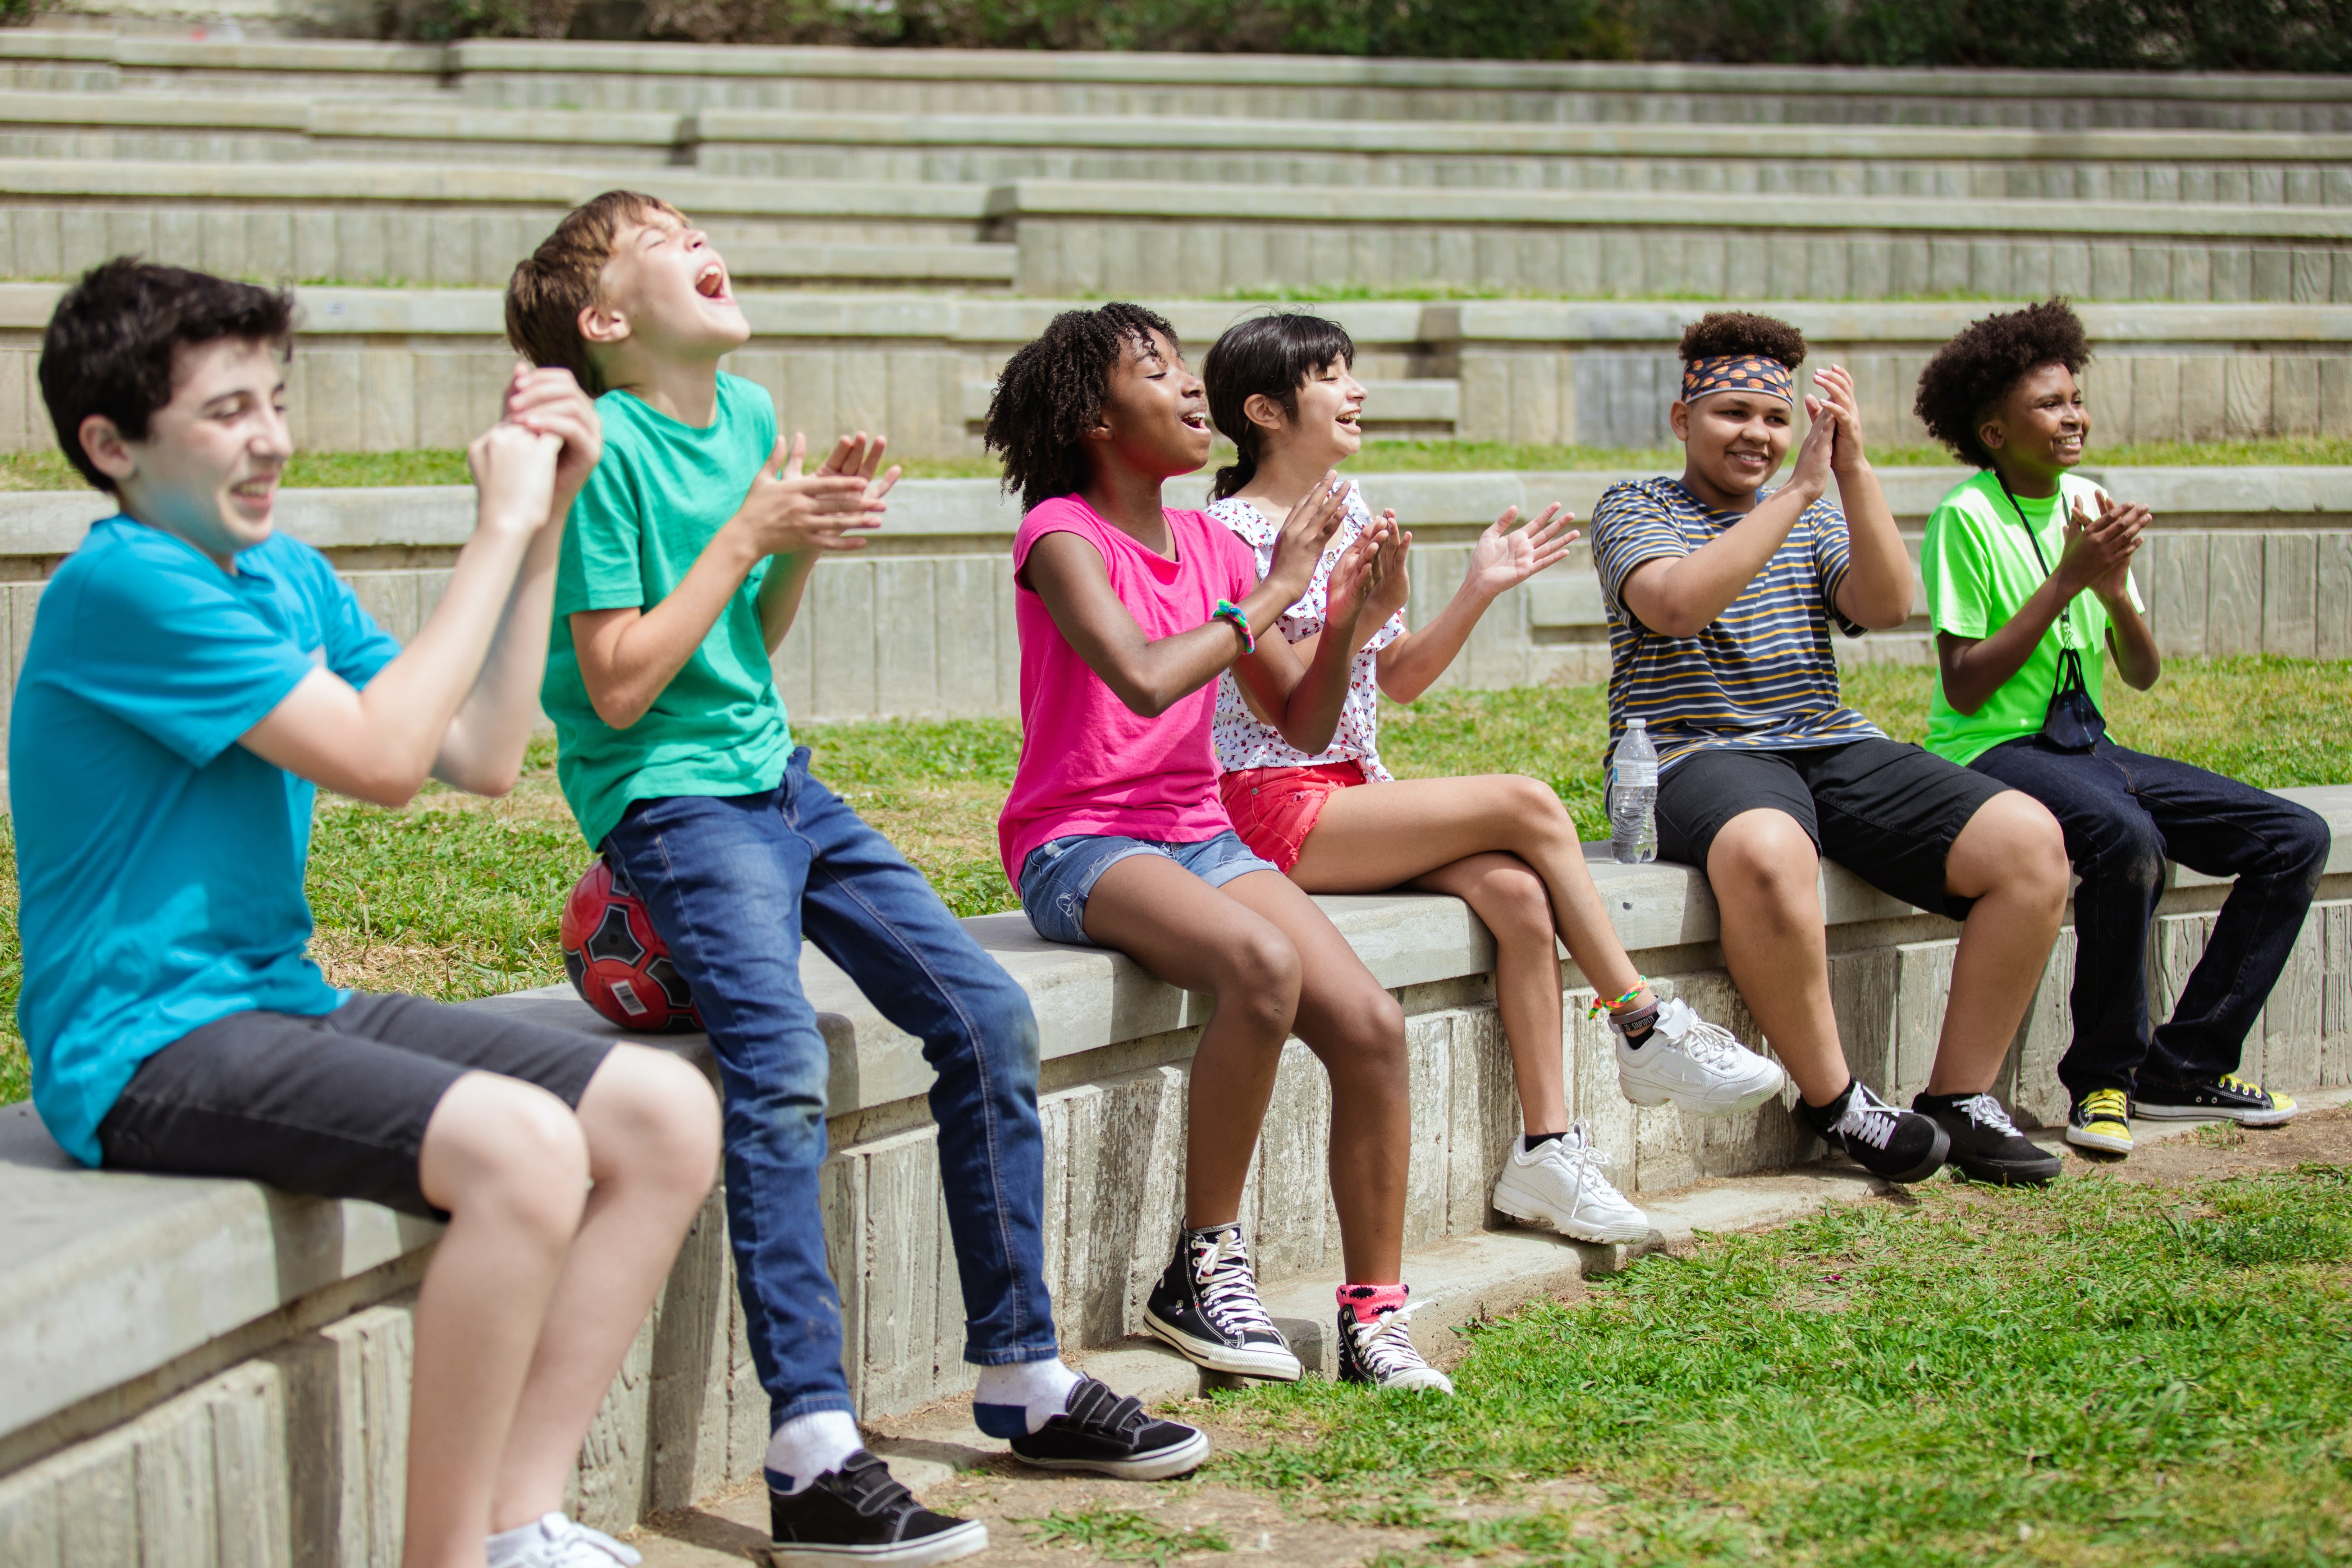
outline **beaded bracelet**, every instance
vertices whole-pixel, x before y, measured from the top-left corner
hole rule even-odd
[[[1246,613],[1232,601],[1221,598],[1216,603],[1212,614],[1212,619],[1227,621],[1238,630],[1243,640],[1242,655],[1247,656],[1255,653],[1255,641]]]
[[[1612,1012],[1624,1008],[1649,985],[1646,977],[1637,976],[1635,985],[1615,1000],[1603,1002],[1598,999],[1588,1009],[1588,1018],[1598,1018],[1605,1012]]]

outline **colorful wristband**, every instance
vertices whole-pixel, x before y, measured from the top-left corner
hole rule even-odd
[[[1588,1018],[1598,1018],[1605,1012],[1612,1012],[1624,1008],[1649,985],[1645,977],[1637,976],[1635,985],[1615,1000],[1607,1001],[1596,1000],[1588,1010]]]
[[[1212,619],[1226,621],[1237,629],[1243,640],[1242,655],[1255,654],[1255,641],[1246,614],[1235,603],[1221,598],[1216,603],[1212,614]]]

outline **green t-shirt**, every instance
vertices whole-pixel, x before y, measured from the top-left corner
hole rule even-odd
[[[2063,552],[2064,517],[2079,496],[2088,515],[2097,516],[2099,487],[2074,475],[2062,475],[2059,496],[2041,499],[2019,497],[2015,507],[1989,469],[1949,492],[1929,516],[1923,550],[1922,573],[1933,629],[1969,638],[1985,638],[2006,624],[2044,581]],[[1995,745],[2040,731],[2058,679],[2061,647],[2081,649],[2084,683],[2093,700],[2104,707],[2103,679],[2109,617],[2096,595],[2084,590],[2051,627],[2022,667],[1972,715],[1963,715],[1948,703],[1939,676],[1933,694],[1927,745],[1937,754],[1964,765]],[[2042,552],[2038,558],[2019,516],[2021,507]],[[2128,592],[2134,609],[2144,608],[2135,584]]]
[[[596,716],[583,679],[568,618],[577,611],[655,606],[676,589],[707,545],[739,508],[777,437],[770,394],[754,383],[721,373],[714,423],[698,430],[671,419],[624,390],[596,399],[604,434],[604,454],[569,512],[557,576],[550,654],[541,700],[558,733],[560,784],[590,846],[599,846],[633,800],[679,795],[730,796],[758,793],[778,784],[792,749],[791,731],[771,669],[755,601],[768,564],[754,569],[689,659],[634,725],[616,731]]]

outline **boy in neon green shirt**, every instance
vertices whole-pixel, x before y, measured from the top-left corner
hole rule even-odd
[[[1931,434],[1983,471],[1946,496],[1930,516],[1921,563],[1940,665],[1931,708],[1928,748],[2042,800],[2060,823],[2078,876],[2073,1040],[2057,1070],[2071,1097],[2068,1142],[2120,1156],[2131,1149],[2128,1115],[2275,1124],[2294,1114],[2294,1100],[2235,1076],[2242,1047],[2299,932],[2330,847],[2326,824],[2309,810],[2207,770],[2118,747],[2100,734],[2087,745],[2044,726],[2065,668],[2077,661],[2091,702],[2103,699],[2103,649],[2136,689],[2153,687],[2162,664],[2128,568],[2151,516],[2072,473],[2086,447],[2090,423],[2076,377],[2090,355],[2081,321],[2062,300],[1977,321],[1937,353],[1921,375],[1916,409]],[[2147,1002],[2146,946],[2169,859],[2237,881],[2170,1019],[2151,1031]]]

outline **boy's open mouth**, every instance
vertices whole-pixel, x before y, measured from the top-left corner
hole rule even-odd
[[[694,282],[695,290],[707,300],[722,300],[729,298],[727,275],[722,263],[713,258],[696,276]]]
[[[1209,429],[1209,421],[1204,410],[1190,410],[1181,415],[1181,421],[1188,428],[1206,433]]]
[[[281,478],[277,472],[239,481],[230,487],[230,493],[240,500],[254,503],[267,503],[272,499]]]
[[[2059,457],[2080,457],[2084,445],[2084,437],[2081,433],[2061,434],[2054,442],[2054,450]]]
[[[1360,430],[1360,408],[1350,407],[1342,410],[1336,422],[1342,426],[1351,430]]]

